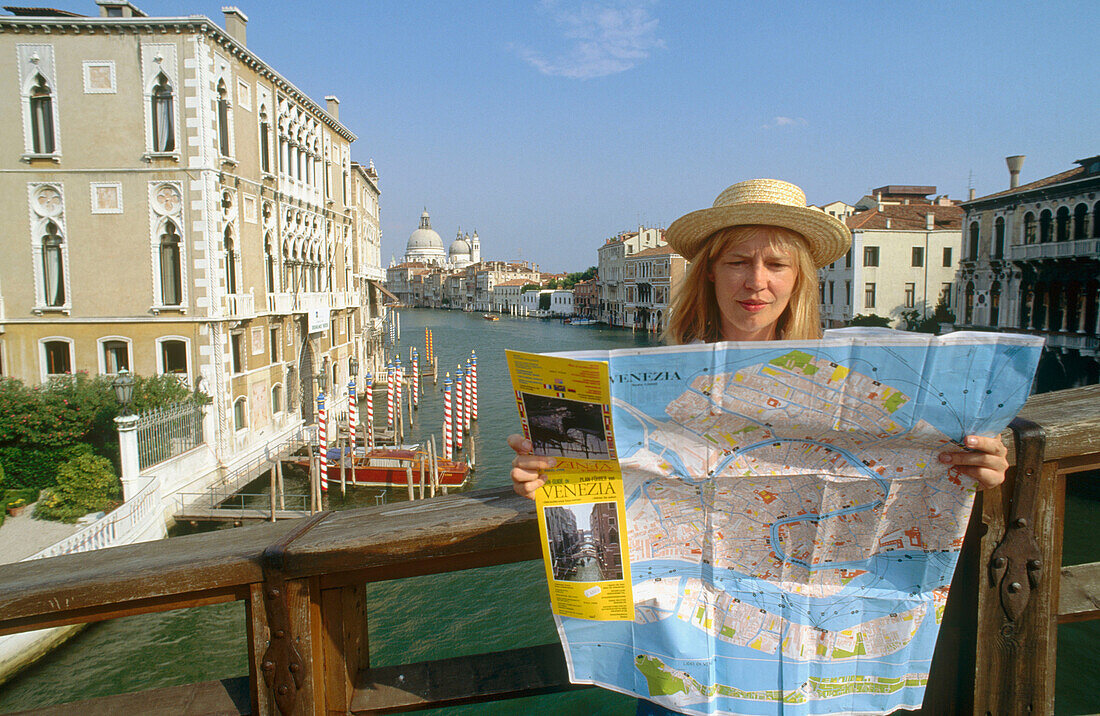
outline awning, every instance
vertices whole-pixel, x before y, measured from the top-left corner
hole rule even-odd
[[[380,283],[374,280],[369,280],[369,283],[375,287],[384,296],[389,298],[391,300],[385,305],[391,305],[400,303],[400,299],[394,294],[388,290]]]

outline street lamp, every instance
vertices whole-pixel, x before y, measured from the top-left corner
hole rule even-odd
[[[357,376],[359,367],[359,360],[354,356],[349,359],[349,373],[352,378],[354,378]]]
[[[121,368],[112,382],[112,386],[118,401],[121,407],[121,414],[125,415],[129,414],[129,407],[132,397],[135,380],[132,374],[125,368]]]
[[[325,363],[322,363],[322,365],[315,377],[320,394],[324,394],[327,383],[327,367]]]

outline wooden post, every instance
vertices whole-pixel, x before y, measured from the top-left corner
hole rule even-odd
[[[346,496],[346,476],[345,472],[346,468],[346,455],[347,445],[349,441],[349,437],[344,437],[342,441],[338,439],[338,445],[341,449],[340,460],[340,478],[341,492],[342,496]]]
[[[430,496],[434,498],[438,485],[438,469],[437,456],[434,437],[434,434],[431,434],[429,442],[429,455],[431,472],[430,475]]]
[[[471,471],[475,470],[476,461],[475,452],[475,442],[472,436],[470,436],[469,447],[470,448],[469,455],[469,466]]]
[[[426,454],[423,454],[420,459],[418,484],[419,486],[419,499],[423,500],[425,497],[425,465],[424,465]]]
[[[412,469],[411,464],[406,466],[407,488],[409,501],[413,501],[415,498],[413,483]]]
[[[320,636],[323,631],[321,621],[318,577],[288,580],[285,585],[290,631],[294,638],[296,650],[301,660],[306,677],[296,695],[293,708],[288,716],[302,716],[325,712],[325,678]],[[271,639],[265,608],[264,586],[261,582],[250,585],[246,611],[248,629],[249,665],[251,688],[252,714],[280,714],[271,691],[265,684],[262,660]],[[347,706],[334,705],[343,714]]]
[[[321,590],[319,610],[323,627],[320,636],[323,668],[315,670],[317,677],[324,685],[324,696],[325,714],[348,714],[354,689],[354,681],[358,670],[369,667],[369,655],[365,585],[352,585]]]
[[[283,467],[282,460],[281,458],[276,461],[276,480],[278,496],[278,504],[280,510],[285,510],[285,488],[283,476]]]
[[[276,522],[276,511],[277,499],[276,495],[277,489],[276,468],[273,464],[269,471],[270,497],[270,522]]]
[[[317,469],[314,451],[312,444],[309,447],[309,477],[310,513],[317,512],[317,502],[315,488],[317,481],[316,471]]]

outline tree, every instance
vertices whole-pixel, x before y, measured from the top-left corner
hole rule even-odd
[[[851,319],[847,325],[851,326],[886,327],[890,327],[890,319],[887,317],[879,316],[873,313],[868,315],[858,314]]]
[[[91,449],[86,447],[75,454],[58,468],[55,486],[41,499],[34,515],[44,518],[72,522],[90,512],[108,509],[121,498],[121,483],[107,459],[93,453]]]
[[[926,319],[917,320],[917,310],[902,313],[907,325],[906,330],[934,334],[939,334],[940,324],[946,323],[950,324],[955,322],[956,316],[947,308],[945,297],[941,296],[932,315]],[[913,314],[912,317],[906,314]]]

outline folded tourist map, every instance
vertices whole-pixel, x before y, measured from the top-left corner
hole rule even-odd
[[[976,491],[975,482],[936,460],[943,450],[960,450],[965,434],[997,435],[1016,414],[1029,394],[1043,339],[1024,335],[960,332],[939,337],[878,329],[829,331],[823,340],[712,344],[549,355],[509,352],[509,363],[524,430],[538,453],[558,460],[536,500],[550,597],[572,681],[633,694],[688,714],[883,714],[921,706],[938,629]]]

